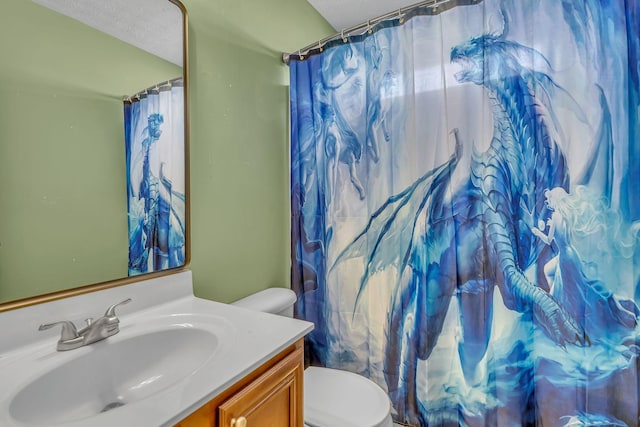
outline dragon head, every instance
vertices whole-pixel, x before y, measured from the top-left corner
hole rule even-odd
[[[500,71],[499,67],[502,62],[496,55],[504,55],[505,51],[505,40],[500,36],[485,34],[480,36],[474,37],[462,44],[456,46],[452,48],[450,56],[450,61],[461,66],[461,70],[454,75],[459,82],[470,82],[479,85],[483,85],[488,81],[499,77]]]
[[[454,75],[460,83],[468,82],[489,87],[504,79],[512,77],[522,77],[526,80],[532,78],[536,80],[546,80],[544,72],[540,73],[534,70],[534,64],[539,67],[551,68],[549,62],[541,53],[534,49],[520,44],[511,40],[507,40],[504,32],[498,35],[486,34],[472,38],[466,42],[451,48],[450,61],[461,66],[461,70]]]

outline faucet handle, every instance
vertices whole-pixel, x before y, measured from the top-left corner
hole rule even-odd
[[[59,324],[62,325],[62,329],[60,341],[66,341],[75,339],[79,337],[79,335],[75,326],[71,321],[58,321],[60,322],[55,322],[47,324],[41,324],[39,327],[39,331],[47,330]]]
[[[115,309],[117,306],[124,305],[132,301],[132,300],[133,299],[129,298],[125,300],[118,303],[114,304],[107,309],[104,316],[107,317],[114,317],[115,315]]]

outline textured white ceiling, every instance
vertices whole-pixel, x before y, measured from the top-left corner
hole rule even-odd
[[[420,0],[314,0],[307,0],[334,28],[338,32],[341,30],[360,24],[377,17],[400,9],[400,8],[416,4]]]
[[[35,2],[77,20],[175,64],[182,66],[183,57],[182,52],[183,42],[182,15],[180,9],[170,1],[145,0],[32,0]]]

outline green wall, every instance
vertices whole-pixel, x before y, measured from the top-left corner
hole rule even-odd
[[[290,253],[288,175],[288,67],[280,61],[282,51],[294,51],[335,32],[305,0],[183,0],[189,14],[190,25],[191,167],[192,269],[196,295],[225,302],[229,302],[253,292],[271,286],[289,286]]]
[[[25,0],[5,0],[0,18],[0,52],[4,53],[0,73],[0,182],[4,185],[0,202],[0,301],[126,275],[127,254],[121,96],[175,76],[176,67],[120,42],[82,28],[81,24]],[[288,174],[288,67],[281,62],[282,51],[294,51],[335,32],[305,0],[183,0],[189,15],[191,146],[191,215],[192,239],[191,264],[197,296],[228,302],[269,286],[288,286],[290,265]],[[51,179],[54,173],[64,172],[62,184]],[[82,196],[71,203],[74,194]],[[26,23],[19,18],[30,15]],[[81,230],[72,235],[67,230]]]

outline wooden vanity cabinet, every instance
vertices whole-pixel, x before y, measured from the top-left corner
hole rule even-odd
[[[177,424],[176,427],[303,427],[303,342],[300,340],[261,366]]]

